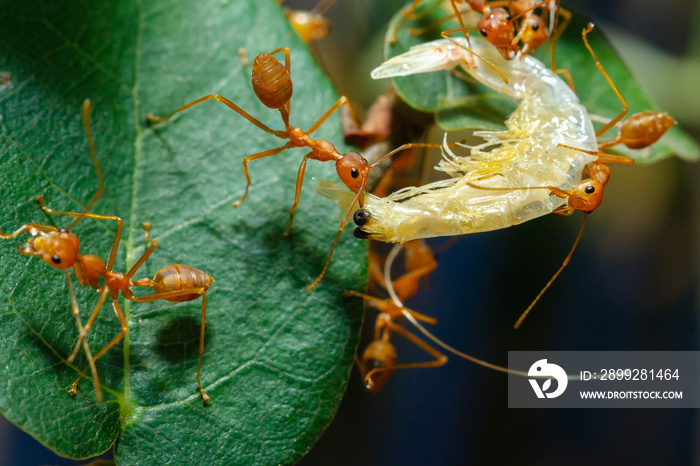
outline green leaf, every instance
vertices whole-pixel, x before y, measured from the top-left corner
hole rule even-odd
[[[444,72],[429,73],[391,79],[393,84],[401,98],[414,108],[435,114],[437,123],[446,131],[468,128],[477,129],[493,129],[503,128],[502,123],[515,107],[508,104],[504,98],[479,83],[466,82],[452,74]],[[590,20],[572,11],[572,19],[556,44],[557,68],[569,70],[573,77],[577,94],[590,113],[612,119],[622,111],[623,106],[605,79],[596,68],[594,60],[584,45],[581,33]],[[588,35],[590,44],[609,75],[627,102],[630,114],[645,110],[658,110],[611,46],[597,28]],[[409,29],[424,27],[447,14],[443,8],[436,8],[414,20],[406,21],[397,34],[397,40],[393,45],[390,40],[403,17],[402,11],[395,15],[389,27],[385,42],[385,57],[396,56],[408,50],[411,46],[440,38],[440,31],[460,28],[456,20],[446,22],[419,35],[412,35]],[[638,163],[651,163],[674,154],[692,161],[700,159],[700,149],[693,139],[678,127],[674,127],[659,141],[650,148],[642,150],[632,150],[620,145],[614,147],[615,151],[635,158]],[[545,44],[537,53],[537,57],[545,63],[551,63],[551,47]],[[474,24],[478,16],[472,13],[472,18],[467,17],[466,24]],[[615,133],[612,129],[601,140],[614,137]],[[482,106],[484,102],[495,103],[487,107]]]
[[[0,90],[1,141],[0,228],[7,233],[28,222],[48,222],[32,199],[41,194],[53,209],[81,211],[99,187],[81,123],[80,106],[84,98],[92,99],[92,132],[107,186],[93,213],[121,216],[126,223],[114,270],[125,271],[144,253],[142,222],[152,221],[151,236],[161,244],[134,277],[148,277],[167,264],[182,263],[197,267],[215,277],[208,297],[202,382],[212,400],[205,408],[196,386],[201,301],[137,303],[120,300],[130,329],[123,341],[97,361],[105,400],[98,406],[90,378],[81,381],[74,399],[66,391],[87,362],[81,353],[74,365],[66,361],[78,336],[63,274],[38,259],[16,253],[28,235],[0,242],[0,321],[2,325],[0,408],[6,417],[60,455],[83,459],[102,453],[118,440],[115,457],[122,464],[292,463],[310,448],[333,417],[347,383],[360,325],[362,302],[342,297],[345,289],[362,289],[366,280],[366,245],[344,231],[326,277],[313,292],[304,291],[322,269],[339,224],[335,204],[313,193],[311,177],[334,179],[334,166],[310,161],[291,238],[284,238],[299,163],[305,151],[298,149],[250,163],[251,191],[239,209],[230,207],[246,187],[241,165],[243,157],[284,143],[261,131],[213,99],[151,129],[144,125],[145,113],[166,114],[188,101],[218,91],[265,123],[281,129],[279,113],[262,105],[251,90],[250,67],[243,67],[237,50],[244,47],[250,60],[257,54],[289,45],[295,89],[291,107],[291,123],[307,128],[338,98],[273,1],[156,1],[41,2],[5,2],[0,14],[0,71],[10,72],[10,82]],[[81,238],[81,251],[107,258],[116,230],[115,222],[85,219],[72,230]],[[119,333],[119,323],[107,304],[100,312],[87,341],[95,352]],[[326,122],[314,136],[329,139],[343,149],[339,115]],[[99,298],[90,287],[76,287],[83,323]],[[65,216],[53,215],[58,226],[70,224]]]

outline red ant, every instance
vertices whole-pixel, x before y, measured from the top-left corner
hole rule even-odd
[[[599,144],[599,149],[611,147],[621,143],[631,149],[639,149],[648,147],[660,139],[676,122],[673,118],[664,113],[651,111],[642,111],[629,116],[622,123],[619,133],[617,137]]]
[[[159,300],[174,302],[190,301],[202,296],[202,313],[198,367],[196,378],[204,402],[211,400],[200,383],[206,310],[206,293],[212,282],[212,277],[193,267],[179,264],[167,265],[156,273],[154,279],[146,278],[132,281],[132,277],[158,246],[158,242],[149,238],[150,224],[144,224],[146,242],[151,245],[126,274],[112,271],[123,228],[123,220],[116,216],[87,213],[104,192],[104,183],[89,126],[90,100],[83,102],[83,123],[100,186],[98,191],[82,213],[55,211],[45,206],[41,196],[36,199],[41,208],[48,214],[66,215],[76,219],[66,228],[28,223],[9,235],[0,232],[0,238],[13,238],[26,231],[33,235],[23,247],[18,248],[18,253],[38,257],[53,267],[64,270],[70,291],[73,310],[79,330],[79,340],[67,361],[72,362],[82,345],[85,351],[94,381],[97,401],[101,403],[101,394],[98,377],[94,362],[120,341],[129,330],[124,314],[117,301],[119,290],[127,300],[135,302],[149,302]],[[83,218],[117,221],[117,229],[107,264],[97,255],[79,253],[80,240],[70,230]],[[112,306],[121,326],[121,332],[92,358],[85,338],[108,295],[112,298]],[[68,271],[71,266],[80,285],[93,287],[101,296],[85,326],[81,324]],[[154,294],[141,297],[134,296],[130,287],[153,287]],[[69,393],[75,396],[78,382],[86,372],[87,367],[73,383]],[[105,285],[98,284],[100,276]]]
[[[339,178],[356,195],[341,222],[329,256],[320,275],[307,289],[308,292],[317,285],[325,274],[328,267],[335,247],[355,204],[363,205],[363,193],[367,185],[368,175],[371,168],[397,152],[413,147],[439,146],[435,144],[406,144],[390,152],[371,166],[363,156],[356,152],[340,153],[330,141],[320,139],[314,140],[311,136],[329,117],[346,103],[353,119],[357,121],[356,115],[351,103],[347,97],[343,96],[329,109],[306,131],[289,123],[290,101],[293,89],[290,71],[290,50],[286,46],[270,52],[257,55],[253,64],[251,80],[255,94],[264,105],[279,111],[285,126],[285,130],[274,130],[265,125],[229,100],[218,94],[210,94],[197,99],[179,108],[166,117],[158,117],[148,113],[146,119],[148,123],[166,121],[174,115],[202,102],[212,99],[221,102],[262,130],[288,142],[279,147],[248,156],[243,159],[243,170],[247,182],[244,194],[233,206],[238,207],[246,197],[251,183],[247,166],[250,161],[271,156],[293,147],[307,147],[312,150],[304,156],[298,170],[294,201],[289,213],[291,219],[284,236],[288,236],[291,231],[293,216],[299,201],[307,160],[334,161]],[[283,52],[286,58],[284,66],[271,55]]]
[[[355,357],[355,362],[362,377],[366,388],[372,393],[376,393],[388,380],[393,370],[412,368],[438,367],[447,363],[447,357],[398,324],[394,322],[406,312],[418,321],[433,324],[437,323],[436,319],[429,317],[410,309],[396,305],[391,298],[381,299],[353,291],[346,291],[344,295],[361,297],[381,312],[375,320],[373,341],[364,350],[361,358]],[[402,244],[406,252],[405,261],[407,273],[393,282],[392,286],[401,301],[416,294],[419,280],[433,271],[437,265],[431,250],[424,241],[419,240]],[[435,358],[431,361],[415,363],[396,364],[397,350],[390,341],[393,332],[399,334]],[[370,258],[370,270],[377,281],[386,287],[376,256]]]

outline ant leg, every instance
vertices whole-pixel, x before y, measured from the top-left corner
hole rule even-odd
[[[106,285],[100,292],[101,296],[90,317],[87,323],[83,327],[85,335],[80,335],[79,339],[70,355],[67,360],[71,362],[75,359],[83,341],[84,337],[86,337],[90,330],[99,311],[103,305],[106,299],[109,289]]]
[[[148,125],[154,122],[160,122],[169,120],[172,116],[193,106],[211,99],[214,99],[224,104],[256,126],[266,132],[281,138],[286,138],[286,131],[275,131],[268,127],[226,98],[218,94],[210,94],[195,100],[179,108],[166,117],[160,117],[150,114],[150,113],[146,115],[146,121]]]
[[[582,35],[585,45],[595,61],[597,67],[609,84],[624,107],[623,111],[616,117],[596,132],[596,137],[599,137],[621,120],[628,112],[628,106],[626,102],[597,58],[588,41],[587,36],[593,29],[594,25],[593,23],[589,23],[587,27],[583,32]]]
[[[441,147],[444,145],[441,143],[406,143],[391,151],[383,156],[378,160],[370,166],[370,170],[379,164],[386,159],[399,152],[410,149],[416,147]],[[453,146],[456,144],[448,144],[448,146]]]
[[[354,291],[349,290],[344,292],[344,296],[353,296],[360,297],[369,302],[375,307],[380,308],[381,312],[391,315],[393,318],[399,315],[403,315],[401,312],[398,314],[388,311],[381,304],[387,300],[385,300],[369,295]],[[436,325],[438,320],[405,307],[400,307],[399,311],[406,311],[412,315],[415,319],[432,325]]]
[[[344,104],[346,104],[349,110],[355,125],[360,126],[354,107],[350,101],[346,96],[341,96],[335,104],[324,113],[306,132],[308,136],[314,132],[336,111]]]
[[[202,296],[201,324],[200,334],[199,353],[198,367],[197,371],[196,378],[204,404],[210,401],[210,397],[206,394],[203,388],[201,383],[200,376],[203,358],[204,346],[205,329],[206,311],[206,292]]]
[[[316,287],[327,271],[333,253],[339,239],[339,237],[344,228],[355,205],[361,197],[367,183],[367,179],[365,178],[356,193],[354,200],[353,200],[341,221],[337,234],[335,238],[328,258],[320,274],[313,283],[306,288],[306,291],[310,291]]]
[[[245,177],[247,182],[244,194],[240,199],[232,204],[235,208],[239,207],[246,197],[248,193],[249,187],[251,183],[250,177],[249,177],[247,165],[250,161],[274,155],[279,153],[288,148],[293,147],[293,143],[289,142],[284,145],[280,147],[255,154],[244,158],[243,163],[243,169]]]
[[[448,360],[447,356],[435,349],[407,330],[391,322],[387,322],[386,326],[393,331],[399,334],[435,358],[435,360],[431,361],[416,363],[409,363],[401,364],[390,367],[375,368],[367,373],[364,380],[366,385],[370,388],[373,386],[372,376],[380,372],[392,370],[415,368],[424,368],[439,367],[445,365]]]
[[[298,204],[306,166],[308,158],[314,152],[310,152],[304,156],[302,161],[299,167],[296,184],[294,201],[292,206],[289,211],[290,219],[288,227],[284,235],[286,238],[291,232],[293,217],[294,213]]]
[[[88,344],[85,338],[85,331],[82,325],[72,283],[67,268],[64,272],[69,290],[72,312],[76,320],[76,324],[79,331],[79,337],[82,341],[82,345],[88,361],[88,367],[80,375],[69,391],[70,396],[75,396],[75,387],[77,382],[89,368],[92,374],[95,391],[96,400],[98,404],[102,402],[102,397],[99,378],[95,363],[96,358],[93,358]]]
[[[590,155],[598,156],[598,160],[595,161],[598,163],[635,163],[635,159],[630,157],[619,156],[598,151],[592,151],[584,149],[574,147],[562,144],[558,144],[561,147],[589,154]]]
[[[454,0],[449,0],[453,9],[453,13],[438,19],[421,28],[415,28],[409,29],[409,34],[414,35],[421,35],[436,28],[445,22],[455,17],[457,17],[461,27],[465,28],[461,14]],[[424,10],[420,15],[421,17],[426,15],[435,8],[441,4],[437,2],[428,9]],[[465,33],[466,39],[469,43],[469,39]],[[418,19],[414,17],[413,20]]]
[[[59,214],[66,215],[77,218],[88,218],[106,220],[113,220],[117,222],[117,229],[110,253],[107,265],[107,271],[111,271],[114,263],[123,228],[123,221],[120,217],[107,215],[90,214],[86,213],[80,213],[61,211],[55,211],[45,206],[43,196],[38,196],[36,200],[40,207],[46,212],[52,214]]]
[[[133,277],[136,272],[143,264],[153,252],[159,245],[159,242],[150,238],[149,236],[151,223],[150,222],[146,222],[142,224],[144,229],[145,241],[147,243],[151,243],[150,247],[149,247],[139,259],[131,268],[128,272],[126,276],[129,280]],[[136,285],[139,286],[153,286],[151,285]]]
[[[109,343],[96,354],[94,358],[95,361],[120,341],[122,340],[124,336],[129,330],[126,320],[123,313],[116,300],[113,298],[112,306],[121,325],[121,332]],[[69,392],[73,396],[77,393],[77,384],[84,375],[88,368],[82,371],[78,377],[73,383]]]
[[[82,110],[83,122],[89,147],[95,167],[99,182],[99,189],[90,202],[84,209],[82,213],[85,214],[90,211],[93,206],[102,195],[104,191],[104,183],[100,165],[98,161],[94,144],[91,134],[90,127],[89,114],[91,103],[89,99],[86,99],[83,103]],[[83,217],[77,217],[76,220],[66,229],[68,230],[72,229]]]
[[[402,27],[406,20],[412,17],[413,14],[420,2],[420,0],[414,0],[414,2],[411,6],[407,8],[402,18],[399,23],[394,30],[394,34],[390,39],[390,43],[393,44],[396,42],[398,32]],[[434,4],[428,11],[432,10],[435,6],[439,5],[440,1],[436,0]]]
[[[290,49],[287,47],[282,47],[268,53],[267,55],[273,55],[280,52],[283,52],[285,56],[285,67],[289,73],[290,71]]]
[[[203,288],[190,288],[188,289],[171,291],[140,297],[136,297],[128,290],[124,290],[123,294],[126,299],[135,302],[150,302],[158,300],[167,300],[181,296],[188,295],[197,294],[202,296],[201,327],[200,334],[199,357],[198,368],[196,377],[199,389],[204,402],[208,402],[210,398],[205,392],[201,384],[200,377],[204,348],[204,344],[206,313],[206,290]]]
[[[561,34],[565,29],[570,21],[572,16],[570,12],[560,7],[560,0],[557,0],[555,18],[555,25],[552,38],[551,59],[551,68],[554,73],[561,74],[565,77],[570,88],[575,92],[575,87],[571,73],[568,69],[557,69],[555,62],[555,56],[556,42]],[[564,17],[564,21],[558,25],[560,13]]]
[[[478,185],[467,181],[467,185],[476,189],[484,190],[499,191],[527,190],[547,189],[551,191],[551,194],[564,198],[577,197],[571,192],[565,191],[559,188],[551,186],[525,187],[490,187]]]
[[[566,206],[558,209],[554,209],[552,213],[564,216],[571,216],[575,211],[576,210],[572,207]]]

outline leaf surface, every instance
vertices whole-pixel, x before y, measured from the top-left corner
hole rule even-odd
[[[345,289],[362,289],[366,280],[366,243],[355,240],[349,230],[343,234],[326,277],[313,292],[304,291],[322,269],[338,226],[336,205],[312,193],[312,177],[334,179],[334,166],[310,160],[291,238],[284,239],[302,148],[250,163],[252,185],[246,201],[236,210],[230,205],[243,194],[242,157],[284,144],[214,100],[199,105],[167,122],[149,129],[144,123],[147,112],[163,115],[202,95],[218,91],[269,126],[283,128],[279,113],[262,105],[251,90],[250,69],[242,64],[237,50],[245,47],[247,58],[285,46],[291,47],[291,71],[295,87],[291,108],[291,123],[307,128],[338,98],[273,1],[149,1],[125,0],[88,2],[6,2],[0,13],[0,71],[8,71],[11,81],[0,90],[0,198],[0,228],[7,233],[28,222],[48,223],[33,200],[41,194],[52,209],[81,211],[99,187],[81,123],[80,106],[85,97],[92,99],[91,128],[105,180],[105,192],[92,212],[122,217],[126,223],[114,270],[125,271],[145,252],[142,222],[152,222],[151,236],[161,244],[134,277],[152,277],[163,265],[179,263],[197,267],[215,278],[208,294],[202,383],[213,400],[203,407],[196,385],[201,301],[137,303],[119,300],[128,320],[129,334],[97,362],[105,400],[96,405],[91,379],[84,378],[74,399],[66,391],[87,362],[81,353],[74,365],[66,362],[78,335],[63,274],[37,258],[20,255],[16,250],[29,236],[0,241],[0,318],[2,322],[0,408],[6,417],[60,455],[85,459],[103,452],[117,441],[116,460],[123,464],[215,464],[290,463],[300,458],[315,442],[334,415],[346,386],[360,325],[362,302],[342,297]],[[72,229],[81,239],[81,253],[95,253],[106,260],[117,228],[114,222],[87,219]],[[108,302],[101,310],[87,341],[95,353],[120,331]],[[344,152],[339,116],[334,116],[313,135],[331,141]],[[73,279],[84,323],[99,297]],[[68,218],[54,214],[53,221],[67,227]]]

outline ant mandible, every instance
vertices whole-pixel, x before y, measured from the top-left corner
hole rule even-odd
[[[53,210],[44,205],[43,195],[36,199],[42,209],[48,214],[66,215],[76,219],[66,228],[30,223],[9,234],[0,233],[0,239],[13,238],[26,231],[33,236],[17,251],[21,254],[38,257],[54,268],[64,270],[79,330],[79,340],[67,361],[73,361],[80,347],[84,348],[95,384],[97,402],[101,402],[101,392],[94,362],[120,341],[129,330],[124,314],[117,300],[119,292],[128,300],[135,302],[149,302],[159,300],[174,302],[190,301],[202,296],[202,306],[198,369],[196,376],[198,386],[204,402],[211,400],[201,385],[200,376],[203,354],[206,308],[206,293],[213,280],[211,276],[193,267],[180,264],[166,265],[155,274],[154,279],[146,278],[132,281],[133,276],[158,246],[158,242],[149,238],[150,224],[144,224],[146,241],[150,246],[126,274],[112,271],[123,228],[123,220],[116,216],[88,213],[104,192],[104,183],[91,134],[89,122],[90,100],[85,100],[82,107],[83,122],[88,143],[95,167],[100,187],[88,206],[80,213]],[[117,221],[117,228],[107,264],[98,256],[91,254],[79,254],[80,241],[77,235],[69,231],[83,218]],[[92,357],[85,338],[108,295],[112,300],[112,307],[121,326],[121,332]],[[68,271],[72,267],[79,284],[93,287],[101,296],[85,326],[81,324]],[[134,296],[130,287],[153,287],[154,294],[140,297]],[[87,367],[73,383],[68,393],[75,396],[78,382],[86,372]],[[101,276],[104,284],[98,283]]]

